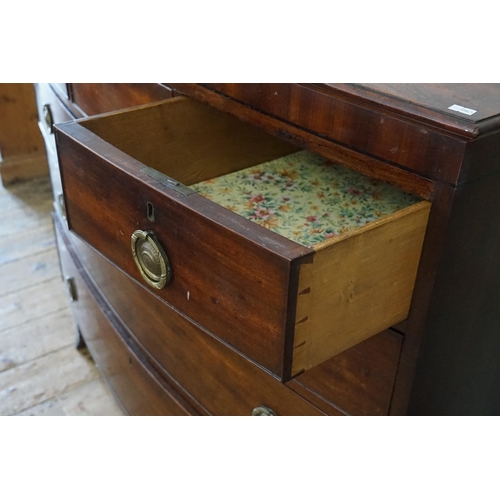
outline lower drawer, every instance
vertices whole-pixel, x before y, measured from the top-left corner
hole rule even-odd
[[[386,330],[349,349],[314,368],[300,375],[288,383],[290,387],[314,401],[319,407],[323,407],[322,402],[333,404],[341,408],[346,412],[352,415],[385,415],[389,413],[393,390],[397,372],[403,340],[403,336],[390,330]],[[322,401],[311,398],[316,394]]]
[[[277,414],[308,414],[318,412],[291,393],[290,389],[319,407],[328,414],[379,415],[388,413],[403,337],[391,331],[385,331],[327,361],[291,381],[287,388],[253,364],[213,337],[198,328],[157,298],[144,287],[140,286],[77,237],[71,236],[76,248],[96,283],[122,319],[156,360],[196,399],[212,413],[221,415],[225,414],[248,415],[256,405],[271,407]]]
[[[77,237],[72,235],[72,241],[87,270],[116,313],[132,332],[138,341],[172,378],[209,413],[216,415],[251,415],[254,410],[262,407],[271,409],[277,415],[319,415],[323,413],[289,388],[207,332],[202,330],[158,298],[147,289],[131,279]],[[334,409],[331,414],[343,414]]]
[[[172,397],[167,391],[148,371],[139,358],[138,354],[128,346],[116,329],[119,325],[113,325],[105,312],[107,308],[93,293],[78,270],[63,240],[60,223],[55,222],[56,233],[61,262],[63,277],[72,281],[76,296],[71,305],[76,322],[96,363],[108,382],[121,405],[131,415],[188,415],[189,413],[181,402]]]

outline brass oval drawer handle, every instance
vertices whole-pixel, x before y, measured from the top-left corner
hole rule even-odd
[[[132,254],[135,262],[144,280],[152,287],[157,289],[161,289],[170,281],[172,274],[171,266],[168,258],[164,250],[156,238],[153,232],[138,230],[132,234],[131,240]]]
[[[45,104],[43,107],[43,116],[48,129],[51,134],[53,134],[53,129],[54,123],[52,114],[50,106],[50,104]]]
[[[252,411],[252,416],[276,416],[276,414],[272,409],[262,406],[261,406],[254,408]]]

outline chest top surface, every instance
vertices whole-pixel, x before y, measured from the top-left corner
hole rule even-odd
[[[429,109],[441,113],[459,118],[474,123],[500,115],[500,84],[494,84],[435,83],[421,84],[409,84],[393,83],[385,84],[372,83],[368,84],[358,84],[359,87],[367,89]]]
[[[491,130],[500,126],[500,84],[494,83],[377,83],[335,84],[330,83],[317,85],[325,91],[341,91],[376,103],[393,112],[413,115],[414,119],[424,119],[432,120],[437,126],[441,125],[453,132],[463,135],[476,136]]]

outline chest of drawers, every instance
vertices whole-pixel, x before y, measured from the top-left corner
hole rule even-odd
[[[93,308],[74,303],[75,316],[92,353],[126,410],[136,414],[255,414],[498,414],[500,369],[493,353],[498,344],[498,232],[494,224],[499,212],[494,201],[500,165],[498,86],[388,85],[175,84],[140,86],[71,84],[64,95],[54,85],[37,89],[42,115],[44,100],[74,117],[140,104],[133,108],[55,126],[58,158],[50,162],[55,194],[61,196],[55,216],[60,245],[71,258],[62,261],[64,273],[77,274],[82,296]],[[306,246],[219,205],[194,192],[196,184],[305,150],[368,177],[373,185],[383,182],[407,193],[413,202],[317,245]],[[113,365],[98,359],[116,350],[132,362]],[[126,381],[147,388],[152,397],[131,396]],[[351,185],[350,195],[364,191]]]

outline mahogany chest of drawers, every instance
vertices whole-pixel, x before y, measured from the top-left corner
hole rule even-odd
[[[275,415],[498,414],[500,409],[500,365],[495,354],[500,343],[498,202],[500,162],[500,87],[496,85],[212,84],[37,84],[41,128],[46,142],[55,200],[54,218],[63,274],[72,291],[73,311],[83,339],[126,412],[136,415]],[[314,224],[317,216],[308,215],[303,226],[326,237],[318,243],[308,245],[269,224],[269,213],[258,223],[200,194],[198,186],[222,179],[222,194],[236,173],[253,181],[261,164],[269,169],[274,163],[309,157],[325,159],[325,170],[342,169],[374,188],[369,202],[379,199],[384,188],[410,201],[383,214],[377,210],[354,228],[343,227],[339,234]],[[308,191],[288,168],[266,179],[289,176],[287,187]],[[356,205],[366,190],[349,182],[348,194]],[[290,210],[289,200],[300,191],[286,191],[282,211]],[[339,212],[342,224],[349,218],[347,205]],[[234,189],[252,196],[246,183]],[[316,181],[321,196],[330,188]]]

